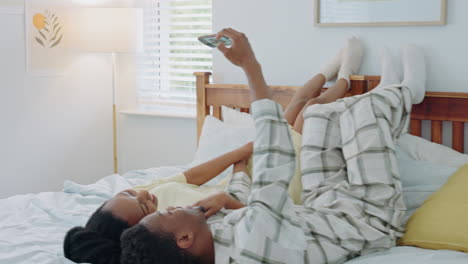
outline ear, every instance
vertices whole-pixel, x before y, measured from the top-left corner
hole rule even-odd
[[[182,249],[187,249],[191,247],[194,243],[194,233],[191,231],[187,231],[185,232],[181,232],[178,234],[176,238],[178,247]]]

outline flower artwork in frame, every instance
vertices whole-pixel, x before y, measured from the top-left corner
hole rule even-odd
[[[67,65],[68,55],[66,42],[67,36],[66,20],[67,16],[67,8],[53,5],[53,1],[49,6],[47,1],[26,1],[25,10],[26,55],[27,59],[26,65],[28,73],[32,75],[47,76],[62,75]]]
[[[346,26],[415,26],[446,25],[447,0],[315,0],[315,25],[321,27]]]

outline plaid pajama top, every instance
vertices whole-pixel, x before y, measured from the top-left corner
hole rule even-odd
[[[387,87],[362,95],[343,99],[330,104],[310,106],[304,113],[305,119],[301,152],[301,170],[303,187],[302,206],[294,205],[287,192],[289,184],[295,170],[295,154],[287,122],[283,117],[281,106],[270,100],[255,101],[251,108],[256,128],[252,185],[246,208],[230,212],[222,221],[215,221],[210,224],[214,241],[216,263],[341,263],[356,256],[393,246],[401,233],[400,221],[405,209],[395,156],[394,140],[407,128],[409,111],[411,107],[409,91],[404,87]],[[250,183],[239,174],[238,182],[244,185]]]

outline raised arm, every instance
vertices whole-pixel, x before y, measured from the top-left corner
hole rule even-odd
[[[246,159],[251,156],[253,149],[253,143],[249,143],[237,149],[222,155],[216,158],[204,163],[194,167],[184,172],[186,179],[187,183],[192,184],[198,185],[202,185],[214,178],[221,173],[227,168],[233,164]]]
[[[242,68],[247,76],[250,88],[251,102],[263,99],[267,99],[271,98],[272,93],[270,88],[266,84],[261,68],[261,66],[257,60],[247,37],[242,33],[238,32],[231,28],[224,29],[217,34],[218,39],[225,36],[232,40],[232,48],[226,48],[222,42],[218,47],[218,48],[231,63]]]
[[[226,57],[230,61],[243,69],[248,79],[252,103],[251,110],[255,125],[256,131],[254,146],[252,185],[248,201],[248,209],[253,216],[251,221],[258,221],[259,226],[268,221],[274,222],[279,216],[288,214],[290,219],[294,219],[293,203],[287,192],[289,184],[295,170],[295,152],[292,142],[287,122],[284,118],[280,105],[270,100],[272,92],[265,82],[260,65],[257,60],[246,36],[232,29],[225,29],[218,33],[217,37],[226,36],[232,40],[232,46],[228,48],[221,44],[218,48]],[[263,225],[264,231],[268,233],[273,233],[281,227],[277,225]],[[293,224],[285,228],[294,228]]]

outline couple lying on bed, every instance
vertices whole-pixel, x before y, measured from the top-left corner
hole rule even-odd
[[[250,263],[340,263],[359,255],[394,246],[402,231],[400,221],[405,209],[394,151],[394,139],[406,130],[412,103],[419,103],[424,95],[425,76],[424,57],[421,51],[411,46],[406,48],[403,60],[405,78],[401,83],[390,53],[385,49],[382,58],[382,79],[378,88],[366,94],[339,100],[350,86],[348,76],[357,72],[362,58],[362,47],[358,39],[351,38],[337,56],[301,89],[297,91],[284,113],[279,105],[268,99],[271,93],[265,82],[259,65],[246,37],[230,28],[218,33],[233,39],[232,48],[218,47],[230,61],[244,70],[248,78],[253,102],[251,109],[256,128],[252,182],[243,171],[252,146],[248,145],[173,177],[174,182],[201,185],[231,164],[235,163],[235,171],[226,187],[226,193],[218,194],[219,187],[198,187],[209,190],[200,195],[201,202],[189,201],[184,205],[203,205],[195,206],[162,208],[163,193],[157,198],[141,188],[121,192],[101,206],[91,217],[85,227],[75,227],[68,232],[64,244],[65,257],[78,262],[107,263]],[[297,166],[289,124],[298,132],[303,132],[301,154],[302,205],[294,205],[286,190]],[[243,208],[217,218],[213,216],[206,221],[206,217],[222,208],[230,209]],[[338,80],[335,86],[320,94],[323,84],[338,74]],[[170,183],[158,182],[145,188],[151,191]]]

